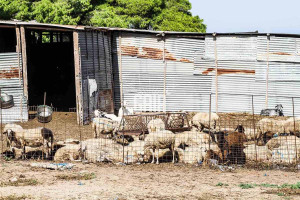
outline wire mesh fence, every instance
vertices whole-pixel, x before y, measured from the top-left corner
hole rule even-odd
[[[215,166],[242,165],[247,166],[273,166],[298,167],[300,154],[300,118],[293,116],[263,116],[249,112],[229,113],[191,112],[143,113],[118,117],[104,113],[99,116],[91,116],[91,124],[82,126],[77,124],[76,109],[69,109],[73,112],[58,112],[54,109],[52,120],[48,123],[40,123],[36,117],[37,107],[30,107],[29,114],[33,114],[28,122],[19,122],[12,124],[2,124],[1,151],[4,159],[34,159],[51,160],[57,162],[75,161],[92,162],[109,162],[129,164],[142,163],[161,163],[165,162]],[[292,109],[296,110],[292,98]],[[209,111],[212,105],[210,100]],[[254,101],[252,97],[252,106]]]

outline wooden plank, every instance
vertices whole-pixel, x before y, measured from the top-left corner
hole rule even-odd
[[[22,53],[23,69],[23,76],[24,90],[24,94],[27,100],[28,103],[28,84],[27,67],[27,60],[26,43],[25,30],[24,26],[22,26],[20,27],[21,33],[21,49]]]
[[[16,29],[16,36],[17,42],[16,51],[18,54],[18,62],[19,78],[19,83],[21,86],[21,75],[22,73],[20,60],[21,48],[21,41],[20,28],[18,27],[14,28]],[[20,121],[23,122],[23,96],[20,97],[21,101],[20,99],[21,104],[20,113]]]
[[[79,42],[79,36],[78,32],[73,32],[73,36],[74,54],[74,58],[75,76],[75,81],[76,95],[76,99],[77,117],[77,123],[82,125],[83,123],[83,118],[82,101],[81,82],[81,66],[80,61]]]

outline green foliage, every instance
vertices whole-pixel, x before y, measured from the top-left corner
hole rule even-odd
[[[28,20],[32,17],[30,8],[31,6],[31,2],[28,0],[0,0],[0,18],[4,20],[16,19],[21,20]]]
[[[230,186],[227,184],[225,184],[221,182],[220,182],[215,186]]]
[[[29,20],[36,20],[42,23],[67,24],[74,25],[87,25],[109,27],[131,28],[142,29],[149,29],[167,31],[206,32],[206,25],[203,24],[203,20],[196,16],[192,16],[191,11],[191,3],[187,0],[8,0],[0,0],[0,18],[6,20],[10,19]]]
[[[242,183],[239,185],[242,189],[245,189],[254,188],[254,186],[252,184]]]
[[[32,6],[34,19],[38,21],[39,22],[46,23],[63,24],[74,25],[81,24],[85,17],[87,13],[92,7],[90,3],[90,0],[58,0],[53,2],[50,0],[41,0],[41,1],[34,2]]]

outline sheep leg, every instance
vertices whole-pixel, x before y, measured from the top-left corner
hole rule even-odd
[[[172,159],[172,163],[175,163],[175,151],[174,144],[172,144],[170,150],[172,153],[172,157],[173,155]]]
[[[159,164],[159,148],[157,148],[157,160],[156,164]]]
[[[150,162],[154,164],[155,160],[155,149],[152,149],[152,162]]]

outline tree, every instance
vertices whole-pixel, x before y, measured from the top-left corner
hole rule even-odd
[[[187,0],[9,0],[0,0],[0,19],[34,20],[43,23],[65,24],[76,25],[86,25],[108,27],[115,27],[156,30],[171,31],[206,32],[206,26],[200,18],[191,14],[191,3]]]

